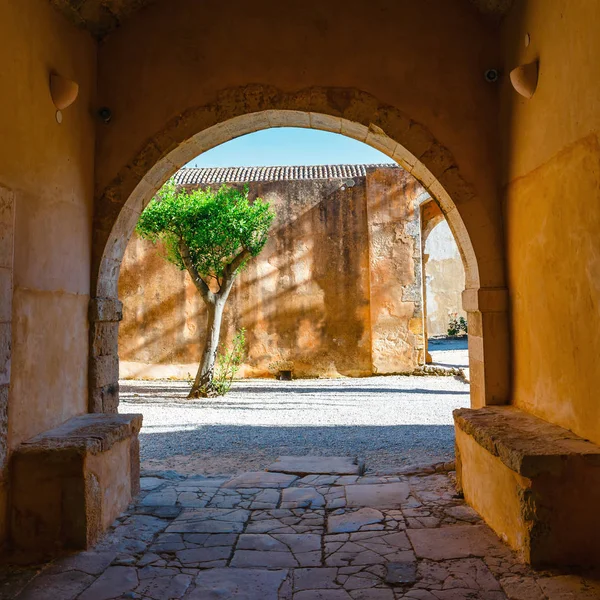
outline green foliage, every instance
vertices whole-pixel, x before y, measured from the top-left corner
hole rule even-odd
[[[245,348],[246,340],[244,327],[235,334],[233,341],[232,346],[223,353],[218,356],[212,383],[212,387],[217,395],[225,395],[230,389],[234,378],[246,355]]]
[[[466,319],[463,317],[458,317],[457,313],[453,313],[450,315],[450,319],[447,331],[448,335],[453,337],[457,336],[463,332],[466,334],[468,333],[468,325]]]
[[[178,187],[172,180],[163,186],[141,215],[136,230],[140,236],[153,242],[162,241],[167,249],[166,258],[183,270],[185,266],[181,254],[182,245],[186,247],[193,265],[202,279],[220,278],[225,274],[227,266],[244,250],[252,257],[257,256],[264,247],[274,215],[268,202],[258,199],[251,203],[248,198],[248,189],[241,190],[224,185],[217,190],[205,189],[186,190]],[[244,268],[244,262],[237,269]]]

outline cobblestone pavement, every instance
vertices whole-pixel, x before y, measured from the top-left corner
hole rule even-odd
[[[17,597],[21,600],[107,600],[111,599],[178,600],[589,600],[600,598],[600,583],[577,576],[532,571],[516,557],[456,494],[452,473],[369,477],[360,475],[364,470],[349,460],[347,471],[336,462],[333,475],[316,471],[328,471],[329,461],[310,458],[309,475],[275,472],[247,472],[232,478],[186,477],[170,471],[142,478],[142,492],[134,505],[118,519],[103,540],[92,550],[63,558],[45,566]],[[298,465],[298,459],[276,463],[282,468]],[[6,587],[0,587],[1,598],[13,598]]]

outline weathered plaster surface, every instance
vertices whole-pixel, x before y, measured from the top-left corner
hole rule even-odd
[[[410,372],[417,366],[424,363],[423,320],[421,289],[421,263],[419,210],[417,199],[424,190],[411,176],[398,177],[394,170],[379,169],[367,175],[367,199],[369,243],[370,312],[372,344],[372,368],[374,373]]]
[[[98,128],[96,185],[99,197],[118,178],[124,183],[139,170],[140,180],[155,162],[206,127],[223,122],[232,117],[276,107],[343,117],[349,121],[376,125],[373,144],[381,143],[381,130],[392,139],[384,140],[392,153],[397,141],[405,145],[397,153],[413,165],[419,160],[430,170],[428,185],[438,176],[464,220],[480,265],[486,267],[480,282],[486,286],[504,286],[502,223],[500,206],[496,201],[496,132],[497,96],[495,88],[484,81],[483,70],[498,59],[495,27],[481,19],[469,5],[435,1],[435,9],[416,3],[393,4],[379,0],[366,12],[361,5],[338,0],[325,6],[315,0],[303,3],[301,10],[281,10],[281,3],[271,0],[255,6],[242,3],[181,1],[174,12],[168,2],[151,5],[104,40],[99,53],[99,103],[111,107],[114,116],[109,126]],[[126,198],[114,196],[108,202],[124,202]],[[227,28],[214,27],[213,23],[227,23]],[[230,138],[242,134],[233,127]],[[431,52],[415,51],[422,47],[432,48]],[[361,135],[350,127],[348,135]],[[297,40],[305,40],[299,52]],[[313,126],[306,114],[306,126]]]
[[[266,248],[239,276],[227,305],[221,343],[228,344],[238,328],[246,328],[248,355],[241,376],[270,376],[269,364],[278,360],[292,361],[295,376],[356,376],[414,370],[422,356],[422,321],[420,311],[420,271],[418,209],[413,199],[423,190],[406,171],[396,168],[372,169],[365,177],[355,178],[350,188],[344,179],[250,183],[250,195],[270,201],[277,216]],[[122,376],[149,377],[195,375],[205,335],[205,308],[188,275],[166,262],[155,246],[134,236],[125,254],[119,282],[119,295],[124,305],[124,319],[120,325],[119,344]]]
[[[101,39],[120,26],[126,20],[132,17],[140,10],[158,0],[83,0],[49,0],[53,5],[75,24],[86,29],[93,35]],[[498,18],[504,15],[511,7],[513,0],[468,0],[474,7],[485,15],[489,15]]]
[[[0,344],[3,353],[0,423],[5,422],[8,408],[8,447],[13,448],[24,439],[41,432],[86,409],[87,306],[89,294],[93,191],[94,125],[90,109],[95,94],[96,64],[95,44],[85,32],[78,31],[46,2],[25,0],[17,2],[3,2],[0,6],[0,38],[2,42],[2,78],[4,82],[0,104],[0,190],[0,268],[2,309]],[[49,91],[49,77],[52,70],[79,83],[79,99],[64,112],[62,125],[58,125]],[[5,516],[2,487],[0,483],[0,545],[3,540]],[[0,436],[0,457],[7,459],[6,433]],[[6,210],[8,197],[12,206],[12,215]],[[12,286],[9,281],[8,269],[12,267]],[[10,375],[5,367],[10,359]],[[10,376],[10,392],[5,388]]]
[[[431,230],[424,245],[423,264],[423,271],[425,276],[427,311],[427,337],[443,336],[447,335],[450,316],[455,314],[466,318],[467,314],[462,307],[462,293],[465,288],[465,274],[461,258],[453,236],[446,221],[442,220]]]
[[[584,437],[600,442],[600,407],[597,392],[600,381],[600,339],[597,333],[600,328],[600,202],[600,154],[599,67],[600,40],[596,34],[600,25],[600,5],[595,2],[579,2],[576,8],[567,0],[532,0],[516,4],[505,23],[504,37],[506,70],[540,57],[539,86],[529,102],[515,93],[507,82],[502,89],[502,111],[504,132],[502,176],[504,201],[506,205],[507,241],[513,325],[514,403],[521,408],[569,429]],[[526,32],[530,32],[531,44],[526,48],[523,41]]]

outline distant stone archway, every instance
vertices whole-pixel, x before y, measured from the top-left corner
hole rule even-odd
[[[382,104],[370,95],[358,90],[333,88],[312,88],[293,93],[285,93],[271,87],[256,85],[224,91],[214,103],[191,110],[168,122],[120,171],[110,184],[98,194],[94,219],[94,235],[90,316],[89,412],[114,412],[118,405],[118,323],[122,315],[117,289],[120,265],[128,242],[143,208],[167,179],[188,162],[203,152],[242,135],[274,127],[305,127],[339,133],[366,143],[389,156],[418,180],[439,205],[454,235],[465,267],[466,283],[463,304],[470,317],[469,354],[471,373],[471,397],[473,407],[507,403],[509,391],[508,298],[502,281],[483,289],[479,283],[494,277],[483,277],[470,236],[460,211],[460,205],[468,206],[471,214],[478,209],[476,194],[469,184],[463,179],[450,151],[436,141],[429,131],[393,107]],[[503,262],[503,255],[495,259]]]

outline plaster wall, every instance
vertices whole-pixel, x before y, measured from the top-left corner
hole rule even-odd
[[[95,44],[88,34],[74,28],[46,2],[38,0],[8,0],[0,4],[0,37],[2,44],[0,63],[3,85],[0,100],[0,240],[2,291],[2,313],[0,331],[2,354],[0,399],[0,462],[7,463],[9,451],[23,441],[87,410],[87,307],[89,299],[92,210],[93,204],[94,123],[89,111],[94,98],[96,53]],[[49,91],[49,78],[51,69],[79,83],[79,97],[73,106],[65,110],[63,123],[58,125]],[[0,468],[0,509],[4,505],[6,475]],[[5,511],[0,510],[0,544],[4,536]]]
[[[600,3],[583,0],[529,0],[516,3],[504,24],[504,71],[539,57],[539,84],[533,99],[527,100],[516,94],[507,80],[502,85],[502,122],[503,140],[502,191],[506,214],[509,273],[513,327],[513,357],[514,405],[596,442],[600,442],[600,406],[597,393],[600,382],[600,337],[598,333],[600,326],[600,99]],[[527,48],[523,42],[528,31],[532,42]]]
[[[413,200],[423,189],[401,168],[383,168],[369,171],[366,177],[354,178],[354,186],[348,188],[344,179],[250,183],[250,195],[270,201],[276,216],[269,241],[261,254],[239,275],[227,304],[221,340],[228,344],[239,327],[246,328],[248,356],[240,376],[270,376],[269,364],[280,359],[293,362],[295,376],[362,376],[377,373],[412,371],[422,354],[422,321],[420,315],[420,280],[414,275],[420,273],[418,207]],[[187,273],[166,262],[160,255],[161,250],[134,235],[127,248],[118,282],[124,317],[119,330],[120,372],[123,377],[155,378],[195,376],[205,335],[206,309]]]
[[[454,238],[446,221],[442,220],[431,230],[424,244],[423,265],[423,271],[425,275],[427,313],[427,337],[446,336],[451,315],[456,314],[467,319],[467,315],[462,306],[462,293],[465,288],[465,273],[461,258]]]
[[[111,125],[98,129],[97,188],[99,195],[116,182],[143,177],[154,162],[199,131],[200,115],[188,116],[202,106],[207,128],[219,119],[269,108],[269,97],[253,96],[253,85],[287,94],[306,89],[307,93],[289,109],[303,105],[318,113],[321,105],[333,107],[350,121],[373,121],[391,136],[409,139],[408,149],[430,169],[452,196],[468,230],[477,257],[482,286],[504,287],[502,224],[496,184],[496,128],[489,125],[497,119],[497,89],[484,82],[483,71],[499,60],[496,27],[467,2],[448,3],[444,0],[433,0],[429,3],[374,1],[366,11],[362,2],[305,0],[284,3],[272,0],[253,5],[238,0],[230,2],[179,0],[175,11],[170,2],[158,2],[139,13],[105,40],[99,51],[99,102],[113,109]],[[106,242],[114,217],[107,208],[97,220],[99,245]],[[247,88],[249,92],[242,108],[228,91]],[[370,97],[408,117],[406,123],[393,116],[393,110],[379,110]],[[317,93],[311,101],[310,88],[338,89],[323,100]],[[114,210],[127,199],[117,193],[106,199]],[[363,103],[350,100],[348,90],[361,90]],[[361,135],[350,127],[348,135]]]

